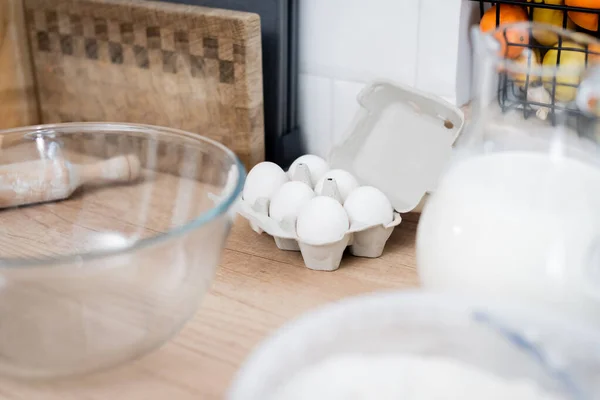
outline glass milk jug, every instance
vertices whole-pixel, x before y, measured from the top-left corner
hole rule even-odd
[[[475,69],[473,85],[472,121],[457,143],[452,160],[422,214],[418,231],[417,250],[418,271],[423,285],[428,289],[466,292],[495,297],[503,296],[534,302],[600,323],[600,155],[599,150],[600,74],[594,65],[600,64],[600,43],[590,36],[534,23],[520,23],[502,26],[489,34],[473,33]],[[556,36],[556,46],[542,46],[529,39],[540,34]]]

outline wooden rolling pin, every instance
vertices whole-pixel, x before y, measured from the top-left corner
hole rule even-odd
[[[141,166],[138,157],[133,155],[115,157],[110,159],[92,164],[77,165],[61,159],[37,160],[0,166],[0,208],[60,200],[67,198],[78,188],[83,185],[100,185],[114,183],[125,183],[135,180],[140,176]]]

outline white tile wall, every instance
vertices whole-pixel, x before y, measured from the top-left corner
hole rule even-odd
[[[329,78],[301,74],[299,78],[299,118],[301,122],[303,139],[308,153],[325,157],[331,146],[331,139],[332,113],[334,109],[332,87],[333,81]]]
[[[443,12],[438,12],[440,7],[440,0],[420,0],[419,27],[419,43],[416,61],[418,68],[414,84],[419,89],[453,99],[455,95],[455,79],[457,71],[456,59],[459,37],[458,30],[454,28],[454,35],[448,28],[448,20],[452,21],[457,27],[460,21],[460,7],[446,7]],[[445,0],[445,2],[460,4],[460,0]]]
[[[358,95],[364,86],[364,83],[339,80],[335,80],[333,84],[333,104],[331,133],[332,135],[332,143],[336,143],[346,132],[350,127],[352,120],[359,108],[359,106],[356,100]]]
[[[384,75],[396,80],[413,80],[416,72],[416,64],[406,60],[414,60],[417,52],[417,46],[418,18],[410,18],[418,15],[419,1],[411,0],[300,0],[301,37],[300,50],[300,68],[302,72],[317,75],[349,80],[366,80]]]
[[[307,149],[311,153],[326,156],[333,144],[348,128],[358,107],[355,98],[366,83],[375,79],[386,79],[413,86],[434,93],[454,102],[464,98],[464,82],[457,94],[457,76],[467,74],[463,81],[468,81],[470,61],[458,63],[460,52],[463,59],[467,36],[463,21],[469,18],[469,11],[474,5],[467,0],[300,0],[300,122]]]

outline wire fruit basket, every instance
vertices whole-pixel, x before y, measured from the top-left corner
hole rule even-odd
[[[541,82],[528,73],[517,76],[501,72],[498,81],[498,103],[504,112],[521,109],[525,120],[533,115],[541,116],[537,111],[542,108],[548,111],[540,118],[557,125],[557,116],[562,115],[575,120],[579,133],[593,120],[598,120],[598,115],[580,107],[575,100],[575,93],[579,90],[580,82],[559,80],[555,74]],[[517,7],[522,8],[527,20],[536,22],[535,13],[551,13],[553,19],[552,23],[555,27],[584,33],[600,39],[600,25],[598,21],[600,14],[600,6],[596,9],[569,6],[564,4],[553,4],[548,0],[535,0],[528,2],[524,0],[470,0],[478,3],[482,20],[491,18],[494,28],[500,27],[503,23],[502,19],[503,11]],[[572,56],[577,57],[586,67],[591,64],[600,63],[600,49],[587,45],[577,46],[565,41],[559,34],[555,43],[545,38],[538,40],[530,28],[528,33],[517,38],[507,28],[502,31],[504,45],[502,49],[506,58],[525,57],[519,60],[529,69],[536,64],[547,66],[559,67],[562,59]],[[572,16],[587,21],[596,21],[593,30],[583,28],[581,24],[589,28],[590,24],[575,23],[571,18]],[[549,95],[543,96],[533,96],[531,88],[544,87]],[[545,58],[550,51],[552,56],[549,64]]]

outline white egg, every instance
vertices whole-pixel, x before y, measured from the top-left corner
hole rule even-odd
[[[347,214],[339,202],[331,198],[323,196],[317,196],[308,202],[301,210],[298,216],[296,228],[297,228],[297,234],[300,239],[309,243],[330,243],[341,239],[349,228],[349,219]]]
[[[281,221],[285,218],[291,218],[295,221],[299,213],[301,208],[313,198],[315,197],[315,193],[309,186],[302,182],[296,181],[292,181],[284,184],[274,195],[270,202],[269,215],[272,218],[277,221]]]
[[[362,186],[353,191],[346,200],[344,207],[350,219],[351,223],[360,223],[368,225],[386,225],[393,221],[394,217],[394,212],[393,207],[385,194],[375,187],[367,186]]]
[[[341,198],[343,204],[352,191],[359,187],[359,184],[355,177],[347,171],[339,169],[335,169],[327,172],[318,182],[315,188],[315,192],[319,195],[323,194],[323,189],[326,181],[332,179],[336,182]]]
[[[258,198],[271,198],[280,187],[285,183],[289,181],[288,177],[281,167],[271,162],[263,162],[256,165],[249,173],[247,177],[243,192],[243,200],[253,205]]]
[[[311,175],[311,179],[313,187],[330,168],[326,161],[320,157],[315,155],[304,155],[295,160],[290,167],[288,173],[290,179],[294,179],[294,175],[299,164],[303,164],[307,166],[309,170]]]

